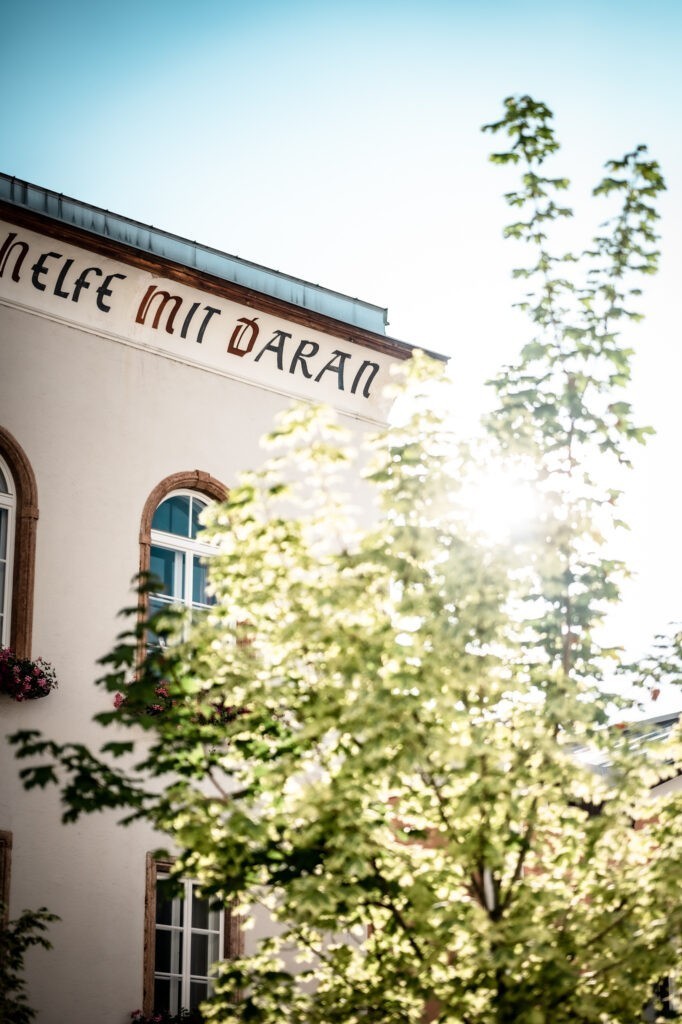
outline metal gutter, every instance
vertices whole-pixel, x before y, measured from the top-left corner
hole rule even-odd
[[[273,270],[96,207],[0,172],[0,198],[10,204],[40,214],[99,236],[119,242],[138,250],[292,304],[376,334],[384,334],[387,323],[387,309]]]

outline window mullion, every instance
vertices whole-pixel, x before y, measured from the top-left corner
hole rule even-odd
[[[191,957],[192,927],[192,903],[193,883],[187,879],[184,884],[185,888],[185,902],[183,951],[181,997],[181,1007],[190,1008],[190,979]]]
[[[15,504],[12,495],[2,495],[0,502],[0,514],[5,520],[5,538],[4,551],[0,551],[0,560],[4,565],[4,581],[0,595],[0,646],[9,646],[10,638],[14,552],[15,518]]]
[[[179,550],[174,550],[174,568],[173,591],[173,599],[185,603],[185,553]]]
[[[187,608],[191,609],[193,605],[193,582],[194,568],[193,563],[195,555],[191,552],[187,552],[185,556],[185,579],[184,602]]]

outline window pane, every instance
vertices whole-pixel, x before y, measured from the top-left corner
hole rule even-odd
[[[4,606],[5,602],[6,554],[6,524],[5,520],[6,512],[0,509],[0,646],[2,646],[3,628],[2,616],[5,610]]]
[[[171,932],[163,930],[157,928],[155,935],[155,970],[159,972],[170,973],[171,967]]]
[[[163,501],[155,511],[152,523],[152,529],[170,533],[187,538],[190,536],[190,497],[186,495],[177,495]]]
[[[201,557],[196,555],[193,557],[192,574],[192,603],[196,605],[214,604],[214,598],[209,598],[206,591],[208,579],[208,570]]]
[[[149,615],[152,616],[163,610],[168,609],[172,603],[171,601],[159,595],[149,597]]]
[[[155,979],[154,986],[154,1008],[156,1011],[165,1010],[171,1010],[170,1000],[171,996],[171,981],[164,979]]]
[[[162,581],[161,593],[171,596],[175,596],[177,592],[175,586],[175,552],[171,550],[159,547],[152,546],[150,556],[150,573]]]
[[[182,928],[183,920],[184,901],[180,899],[173,899],[166,896],[166,887],[162,880],[157,884],[156,897],[156,921],[160,924],[174,925]]]
[[[224,916],[222,907],[217,903],[212,905],[209,918],[209,929],[219,934],[222,930]]]
[[[154,1011],[158,1012],[163,1010],[167,1010],[173,1013],[177,1013],[180,1009],[181,1005],[181,978],[175,978],[167,979],[159,978],[155,978],[154,985]]]
[[[205,528],[203,526],[199,521],[199,517],[202,511],[207,507],[207,503],[193,496],[192,501],[192,518],[191,537],[195,540],[198,533]]]
[[[209,986],[207,982],[200,982],[192,981],[190,985],[190,1005],[189,1009],[193,1011],[199,1008],[200,1003],[207,999],[209,992]]]
[[[170,925],[172,921],[172,900],[163,898],[159,887],[157,887],[156,906],[156,922],[160,924],[165,924]]]
[[[208,937],[206,934],[192,933],[190,960],[190,975],[207,976],[210,965],[208,958]]]
[[[151,596],[150,595],[148,608],[149,616],[152,617],[170,606],[171,602],[167,599]],[[166,636],[163,639],[154,631],[148,628],[146,641],[149,646],[165,646],[167,642]]]
[[[192,928],[199,928],[204,929],[208,928],[209,912],[209,905],[207,900],[201,899],[196,895],[196,887],[192,886],[192,916],[191,920]]]
[[[182,946],[182,932],[176,929],[168,930],[157,928],[155,940],[155,972],[179,974],[181,970]]]
[[[152,521],[152,529],[157,529],[166,532],[170,532],[171,510],[170,500],[166,500],[159,505],[156,509]]]
[[[218,961],[220,954],[220,934],[218,931],[209,933],[208,938],[208,944],[207,961],[209,969]]]
[[[5,573],[6,567],[4,561],[0,560],[0,613],[4,612],[5,584]]]
[[[156,890],[156,923],[171,925],[182,928],[184,919],[184,899],[173,895],[173,891],[177,892],[167,875],[157,877]]]
[[[8,483],[6,478],[3,472],[2,467],[0,467],[0,493],[9,494],[10,492]]]
[[[188,880],[184,884],[185,899],[177,897],[167,898],[166,893],[173,892],[166,885],[166,876],[157,876],[154,978],[155,984],[154,1011],[168,1010],[176,1014],[181,1006],[196,1011],[201,1003],[209,997],[213,989],[213,979],[209,977],[209,971],[220,955],[223,924],[223,911],[219,904],[198,897],[196,883]]]

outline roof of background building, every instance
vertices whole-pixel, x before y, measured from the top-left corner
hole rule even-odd
[[[677,726],[680,719],[680,712],[672,712],[644,719],[612,724],[609,728],[618,730],[627,735],[629,748],[641,748],[645,750],[650,747],[653,753],[657,744],[669,739],[673,731]],[[608,754],[591,745],[585,745],[579,744],[574,749],[574,753],[578,760],[590,767],[599,774],[608,775],[611,768],[611,762]]]
[[[385,334],[387,309],[273,270],[183,238],[7,175],[0,173],[0,200],[100,236],[192,269],[196,270],[377,334]]]

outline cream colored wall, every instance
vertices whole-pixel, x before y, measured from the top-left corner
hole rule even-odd
[[[57,740],[73,739],[96,745],[103,732],[90,721],[94,712],[108,707],[110,698],[93,686],[97,659],[109,649],[120,624],[115,613],[128,601],[130,580],[138,567],[141,508],[154,486],[172,472],[200,469],[230,485],[240,469],[260,463],[259,437],[271,427],[275,413],[290,401],[276,394],[14,308],[0,305],[0,424],[13,434],[29,458],[37,480],[40,515],[37,539],[33,656],[42,655],[55,665],[60,685],[47,699],[19,705],[0,697],[3,736],[19,728],[38,728]],[[14,833],[10,913],[45,905],[63,919],[50,929],[54,952],[34,951],[28,960],[29,1000],[39,1010],[38,1024],[80,1023],[123,1024],[142,1001],[145,853],[160,843],[144,825],[121,830],[111,814],[97,815],[65,828],[60,825],[60,810],[55,791],[23,793],[17,778],[17,765],[3,743],[0,765],[0,828]],[[347,417],[347,424],[357,433],[367,428]]]
[[[682,777],[678,776],[677,777],[667,780],[654,788],[651,794],[653,801],[657,798],[668,794],[677,792],[682,789]]]

